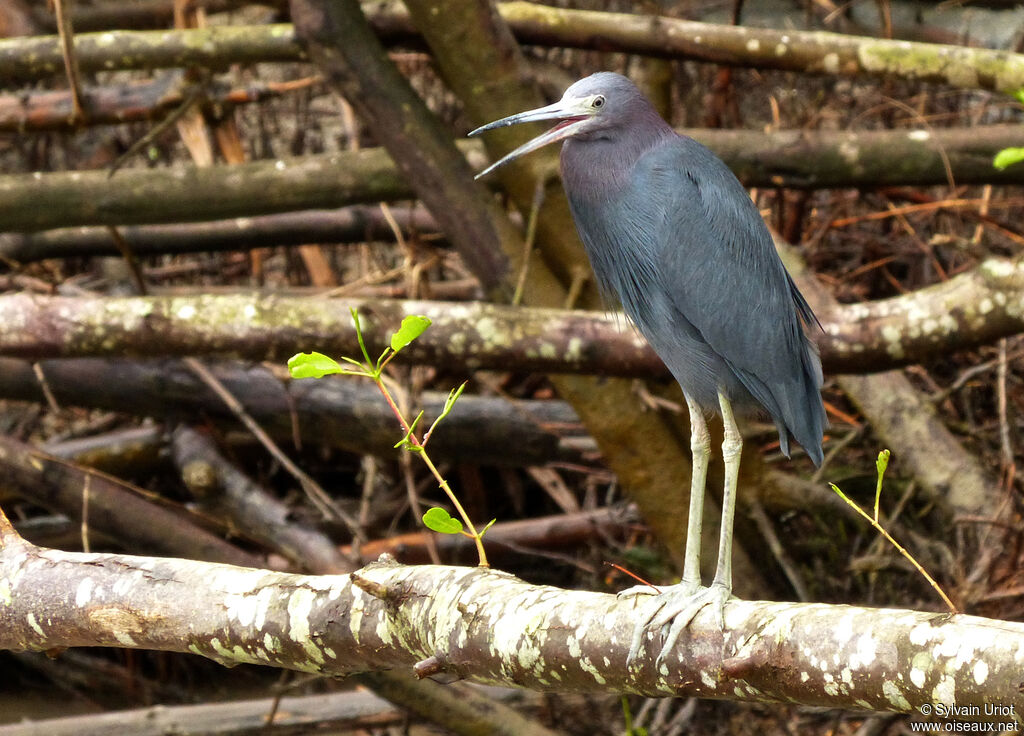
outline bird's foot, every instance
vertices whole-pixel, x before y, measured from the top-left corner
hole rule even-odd
[[[703,608],[711,606],[719,628],[724,630],[724,606],[731,597],[731,589],[722,583],[714,582],[709,588],[689,583],[681,583],[653,592],[651,586],[635,586],[618,594],[620,596],[640,594],[651,595],[651,600],[645,603],[641,610],[641,621],[635,628],[626,665],[631,666],[636,660],[648,632],[662,630],[666,637],[656,662],[659,666],[664,658],[674,647],[680,635]]]

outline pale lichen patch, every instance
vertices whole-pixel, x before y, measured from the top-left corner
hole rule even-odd
[[[883,683],[882,689],[883,695],[886,699],[896,710],[903,711],[909,711],[911,707],[909,702],[902,693],[899,687],[892,680],[888,680]]]
[[[973,669],[973,677],[976,684],[980,686],[984,684],[988,677],[989,669],[987,663],[980,659],[975,665]]]
[[[942,703],[952,705],[956,703],[955,692],[956,681],[954,677],[945,674],[939,681],[932,691],[932,701],[936,703]]]
[[[236,595],[232,594],[225,597],[225,603],[227,616],[234,619],[241,625],[245,627],[252,625],[257,616],[259,605],[259,601],[256,595]]]
[[[934,629],[928,625],[923,623],[915,626],[911,629],[908,635],[908,639],[910,643],[918,647],[925,646],[931,640]]]
[[[910,679],[913,684],[919,688],[924,686],[926,678],[926,673],[922,670],[915,667],[910,670]]]
[[[851,669],[867,668],[875,661],[877,654],[877,650],[878,642],[870,633],[864,633],[857,639],[855,651],[851,654],[849,665]]]
[[[311,591],[305,588],[297,588],[288,599],[287,610],[289,618],[288,628],[289,637],[296,642],[307,642],[310,636],[309,618],[317,596]]]
[[[10,584],[7,579],[0,579],[0,603],[9,606],[12,604],[13,600],[12,592]]]
[[[136,642],[130,634],[126,631],[119,630],[113,632],[115,637],[119,643],[123,646],[131,648],[137,646]]]
[[[580,659],[579,664],[582,671],[586,672],[592,676],[596,683],[600,685],[606,684],[606,679],[601,674],[597,667],[593,664],[589,658],[585,657]]]
[[[32,629],[41,637],[45,637],[45,633],[37,621],[37,620],[33,612],[29,612],[26,618],[27,622]]]
[[[91,599],[93,589],[95,585],[93,579],[89,577],[85,577],[80,582],[76,589],[75,602],[75,606],[82,607],[88,603]]]

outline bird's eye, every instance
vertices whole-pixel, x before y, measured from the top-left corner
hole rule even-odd
[[[592,99],[591,105],[594,109],[598,109],[604,106],[606,100],[603,95],[597,95]]]

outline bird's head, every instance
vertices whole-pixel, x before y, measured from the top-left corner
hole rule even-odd
[[[559,120],[555,127],[517,148],[478,174],[476,178],[482,177],[506,163],[549,144],[571,138],[586,138],[610,136],[630,125],[637,114],[651,114],[664,125],[640,90],[624,76],[610,72],[599,72],[578,81],[569,87],[559,101],[547,106],[515,114],[479,127],[468,135],[475,136],[485,131],[522,123],[547,120]]]

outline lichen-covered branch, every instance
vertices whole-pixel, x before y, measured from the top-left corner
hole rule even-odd
[[[606,51],[619,51],[663,57],[697,59],[721,64],[824,74],[868,74],[941,82],[955,87],[987,89],[1010,93],[1024,86],[1024,55],[988,49],[862,37],[819,31],[778,30],[714,24],[656,16],[563,9],[526,2],[502,3],[502,13],[522,43],[565,46]]]
[[[825,332],[823,357],[831,372],[853,373],[874,372],[884,368],[925,361],[957,350],[993,343],[997,340],[1024,331],[1024,258],[1019,256],[1011,259],[994,257],[986,259],[974,268],[946,281],[900,296],[878,301],[836,307],[820,315]]]
[[[148,297],[54,297],[19,293],[0,296],[0,355],[34,359],[93,356],[163,356],[209,354],[259,360],[283,360],[297,352],[313,350],[338,355],[357,355],[358,345],[349,311],[354,306],[365,319],[373,349],[383,349],[385,336],[408,314],[422,314],[434,320],[431,329],[401,354],[404,360],[474,369],[511,367],[540,372],[646,377],[667,375],[661,361],[622,315],[556,309],[513,307],[498,304],[376,299],[326,299],[249,294]],[[871,373],[926,360],[985,344],[1024,331],[1024,257],[1011,259],[991,258],[947,281],[887,300],[822,308],[819,314],[825,332],[813,330],[827,373]]]
[[[521,43],[557,47],[572,47],[802,72],[837,74],[866,74],[938,81],[955,87],[988,89],[1010,93],[1024,86],[1024,56],[1003,51],[962,46],[890,40],[817,31],[776,30],[688,21],[669,17],[563,9],[526,2],[500,3],[498,10]],[[76,34],[76,50],[83,72],[190,65],[224,69],[234,63],[301,60],[303,56],[289,24],[264,26],[216,27],[185,31],[112,31]],[[0,84],[26,83],[63,70],[57,36],[6,39],[0,43]],[[383,39],[408,41],[415,32],[406,13],[391,7],[371,18],[374,26]]]
[[[947,703],[967,707],[995,703],[1024,712],[1018,677],[1024,664],[1024,625],[969,616],[812,604],[733,602],[726,608],[726,633],[718,632],[708,611],[700,614],[660,668],[654,663],[662,637],[652,636],[639,666],[629,671],[624,663],[637,615],[636,599],[531,585],[507,574],[479,568],[409,567],[381,561],[347,576],[305,576],[181,560],[63,552],[33,547],[9,532],[0,538],[0,648],[40,650],[78,646],[107,646],[192,652],[224,664],[253,663],[332,675],[396,668],[432,675],[544,690],[680,695],[906,712],[924,704]]]
[[[179,166],[156,169],[122,169],[111,180],[104,171],[60,172],[0,175],[0,231],[38,230],[76,226],[190,222],[411,198],[414,194],[407,178],[399,172],[383,148],[214,167]],[[948,184],[946,161],[955,183],[1024,184],[1024,166],[1014,166],[998,172],[991,164],[993,156],[1002,148],[1024,145],[1024,126],[1000,125],[927,131],[862,131],[858,132],[788,131],[772,132],[681,129],[719,154],[746,185],[809,188]],[[457,146],[476,169],[484,165],[483,147],[478,142],[460,141]],[[532,199],[533,183],[516,178],[505,183]],[[549,200],[562,196],[555,182],[550,183]]]

